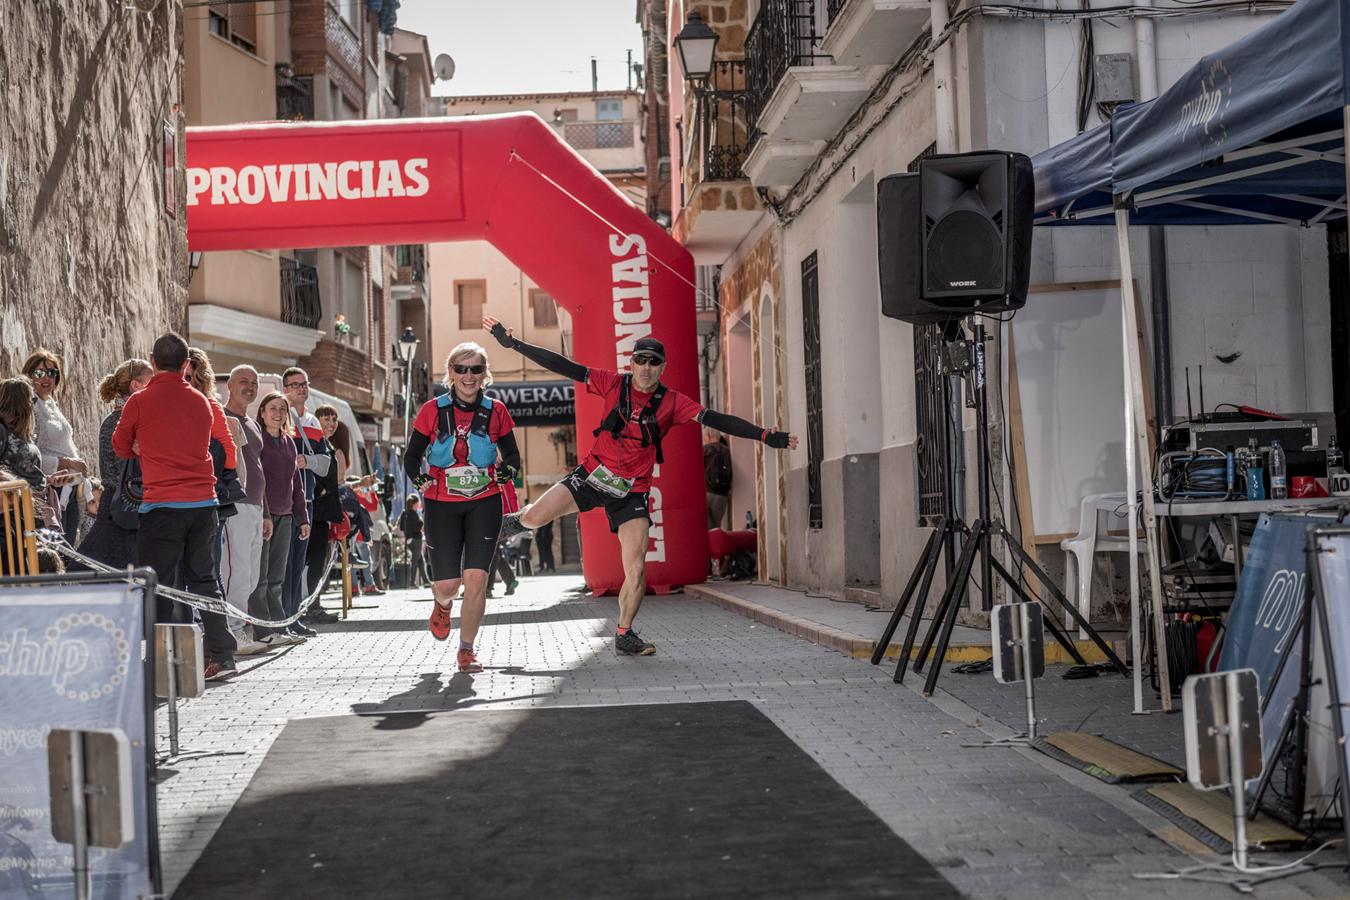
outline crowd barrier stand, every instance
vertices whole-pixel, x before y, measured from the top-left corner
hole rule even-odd
[[[30,486],[24,481],[0,482],[0,577],[12,577],[34,575],[38,574],[37,548],[35,515]]]

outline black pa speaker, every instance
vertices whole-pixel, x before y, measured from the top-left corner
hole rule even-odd
[[[917,324],[950,317],[951,313],[943,312],[934,318],[925,318],[928,309],[920,294],[920,256],[922,249],[919,207],[919,174],[895,174],[880,179],[877,186],[878,250],[881,304],[883,315]]]
[[[920,160],[918,175],[892,175],[878,182],[878,241],[883,314],[918,325],[947,320],[974,313],[1000,313],[1025,306],[1029,277],[1034,195],[1033,173],[1028,156],[993,150],[972,153],[930,156]]]

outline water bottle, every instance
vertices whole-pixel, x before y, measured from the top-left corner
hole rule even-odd
[[[1338,440],[1335,434],[1330,436],[1326,452],[1326,459],[1328,475],[1344,471],[1344,458],[1341,450],[1338,445]]]
[[[1272,442],[1270,453],[1269,465],[1270,495],[1272,499],[1280,500],[1288,498],[1288,490],[1286,456],[1280,442],[1277,440]]]
[[[1250,501],[1261,500],[1265,497],[1259,445],[1257,438],[1253,437],[1249,440],[1244,456],[1243,472],[1246,491],[1246,498]]]

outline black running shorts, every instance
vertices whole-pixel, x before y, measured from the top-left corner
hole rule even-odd
[[[587,482],[589,474],[581,465],[560,482],[569,490],[581,512],[603,506],[612,533],[617,533],[619,526],[628,520],[645,519],[650,523],[648,492],[632,492],[617,498],[603,492]]]
[[[425,539],[433,581],[459,579],[464,569],[490,570],[502,522],[502,496],[498,493],[484,498],[461,501],[425,500]]]

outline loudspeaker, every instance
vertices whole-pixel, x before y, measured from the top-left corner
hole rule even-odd
[[[884,315],[918,324],[949,318],[951,314],[944,311],[933,318],[925,318],[927,307],[920,295],[920,256],[922,249],[920,225],[919,174],[895,174],[880,179],[877,186],[878,249],[881,307]]]
[[[1026,155],[1006,152],[986,151],[923,158],[919,163],[920,203],[922,219],[922,295],[926,301],[962,314],[975,311],[993,313],[1017,309],[1024,305],[1029,281],[1031,234],[1034,205],[1034,187],[1031,163]]]

